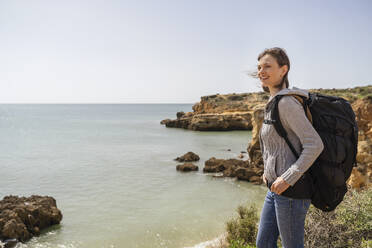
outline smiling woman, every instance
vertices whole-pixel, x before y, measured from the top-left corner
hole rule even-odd
[[[284,83],[288,89],[289,85],[288,74],[290,67],[290,63],[288,57],[283,49],[271,48],[273,49],[268,49],[261,53],[258,58],[259,62],[257,68],[258,71],[257,74],[261,81],[264,91],[270,92],[269,88],[280,90],[283,86]]]
[[[264,165],[263,181],[267,184],[268,190],[262,211],[257,238],[257,248],[269,248],[276,247],[277,239],[280,234],[283,246],[287,248],[304,247],[304,227],[305,219],[311,200],[310,201],[311,188],[305,188],[299,195],[288,197],[285,191],[297,189],[298,185],[302,185],[302,175],[311,165],[323,149],[323,142],[304,113],[302,105],[292,95],[299,95],[305,98],[309,97],[308,92],[297,88],[289,89],[288,74],[290,63],[286,53],[282,48],[274,47],[263,51],[258,57],[258,70],[256,76],[260,78],[261,84],[264,90],[271,94],[264,112],[264,120],[260,132],[260,142]],[[288,139],[294,144],[296,152],[301,155],[297,159],[294,155],[284,139],[277,132],[273,124],[270,106],[277,95],[283,95],[283,99],[277,104],[281,123],[286,131]]]

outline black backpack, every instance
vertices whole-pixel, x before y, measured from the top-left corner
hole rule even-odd
[[[353,168],[356,164],[357,147],[358,139],[358,128],[354,113],[349,102],[342,98],[314,93],[309,93],[309,99],[299,95],[292,95],[301,103],[308,118],[323,141],[324,147],[322,152],[313,164],[295,184],[282,193],[285,196],[296,198],[303,196],[309,195],[311,199],[311,203],[317,208],[327,212],[335,209],[343,199],[347,191],[347,187],[346,182],[350,176]],[[278,107],[279,100],[285,95],[276,95],[268,105],[266,111],[271,111],[271,120],[278,134],[286,140],[286,142],[297,159],[299,156],[287,136],[287,132],[283,127],[280,121]]]

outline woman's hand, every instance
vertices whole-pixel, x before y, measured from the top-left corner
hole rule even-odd
[[[291,185],[287,183],[282,177],[278,177],[274,182],[272,185],[270,190],[275,193],[279,195],[287,189],[287,188]]]
[[[267,184],[267,181],[263,173],[262,178],[262,179],[265,185]]]

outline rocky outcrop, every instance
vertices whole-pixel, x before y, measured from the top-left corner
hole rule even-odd
[[[200,159],[200,157],[196,154],[192,152],[187,152],[187,153],[181,156],[182,157],[178,157],[174,160],[181,162],[188,162],[199,161]]]
[[[261,152],[259,138],[259,132],[261,128],[263,122],[264,116],[264,105],[260,105],[258,106],[257,106],[253,113],[252,124],[253,127],[252,132],[252,137],[251,141],[248,145],[247,152],[248,150],[249,161],[257,166],[259,165],[263,165],[262,153]]]
[[[176,120],[167,119],[160,122],[168,127],[178,127],[192,130],[205,131],[213,130],[215,131],[224,130],[252,130],[252,139],[247,148],[250,164],[258,167],[262,167],[262,157],[260,149],[258,136],[263,120],[263,109],[269,97],[267,93],[260,92],[256,93],[229,94],[223,95],[217,94],[201,97],[201,101],[192,106],[193,112],[178,112]],[[339,96],[348,100],[351,104],[356,114],[359,130],[359,138],[358,153],[357,157],[358,167],[354,168],[350,179],[349,184],[355,187],[367,186],[371,185],[372,151],[372,85],[368,86],[343,89],[314,89],[309,91],[330,95]],[[245,157],[240,155],[238,156],[241,158]],[[207,166],[206,170],[211,169]]]
[[[257,104],[265,102],[268,98],[267,93],[247,93],[237,94],[233,93],[233,94],[220,95],[218,94],[201,97],[201,101],[195,104],[192,108],[194,112],[177,112],[177,119],[172,120],[168,118],[159,122],[167,127],[172,127],[181,128],[198,131],[217,131],[240,130],[252,130],[252,124],[251,122],[253,110]]]
[[[177,172],[178,171],[186,172],[193,171],[198,171],[198,166],[195,165],[191,163],[186,163],[178,165],[176,167]]]
[[[23,242],[28,240],[35,235],[39,235],[41,230],[52,225],[59,224],[62,219],[62,212],[57,208],[55,199],[47,196],[38,196],[34,195],[30,197],[6,196],[0,202],[0,239],[3,241],[9,239],[16,239],[19,241]]]
[[[353,169],[351,176],[348,182],[352,187],[356,188],[360,188],[366,186],[368,187],[372,185],[372,97],[366,97],[362,99],[358,99],[351,104],[355,113],[358,124],[359,131],[358,136],[358,149],[357,160],[358,166]]]
[[[260,167],[250,163],[251,162],[237,159],[216,159],[214,156],[205,162],[205,166],[203,169],[203,173],[222,173],[222,176],[227,177],[236,177],[240,180],[248,181],[257,184],[261,184],[262,182],[263,167]]]
[[[232,113],[228,113],[208,114],[196,114],[189,117],[184,117],[178,118],[174,120],[167,119],[161,121],[161,124],[165,124],[167,128],[168,127],[172,127],[188,129],[196,131],[217,131],[240,130],[248,130],[252,129],[251,120],[251,112],[244,112]]]

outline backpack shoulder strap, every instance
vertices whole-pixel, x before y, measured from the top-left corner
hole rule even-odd
[[[280,100],[285,96],[283,95],[277,95],[273,100],[273,104],[271,114],[271,119],[273,120],[273,124],[275,129],[279,135],[280,136],[284,138],[287,144],[297,159],[299,158],[299,155],[290,141],[288,137],[287,132],[284,128],[280,120],[279,111],[278,105]],[[292,94],[290,95],[296,98],[295,99],[300,102],[303,107],[307,117],[312,124],[312,117],[309,108],[306,103],[305,99],[301,96]]]
[[[273,122],[274,127],[279,136],[283,137],[294,155],[298,160],[299,156],[297,152],[288,138],[287,132],[284,128],[280,120],[278,105],[280,100],[283,96],[284,95],[279,95],[275,97],[273,104],[273,108],[271,112],[271,118]]]

